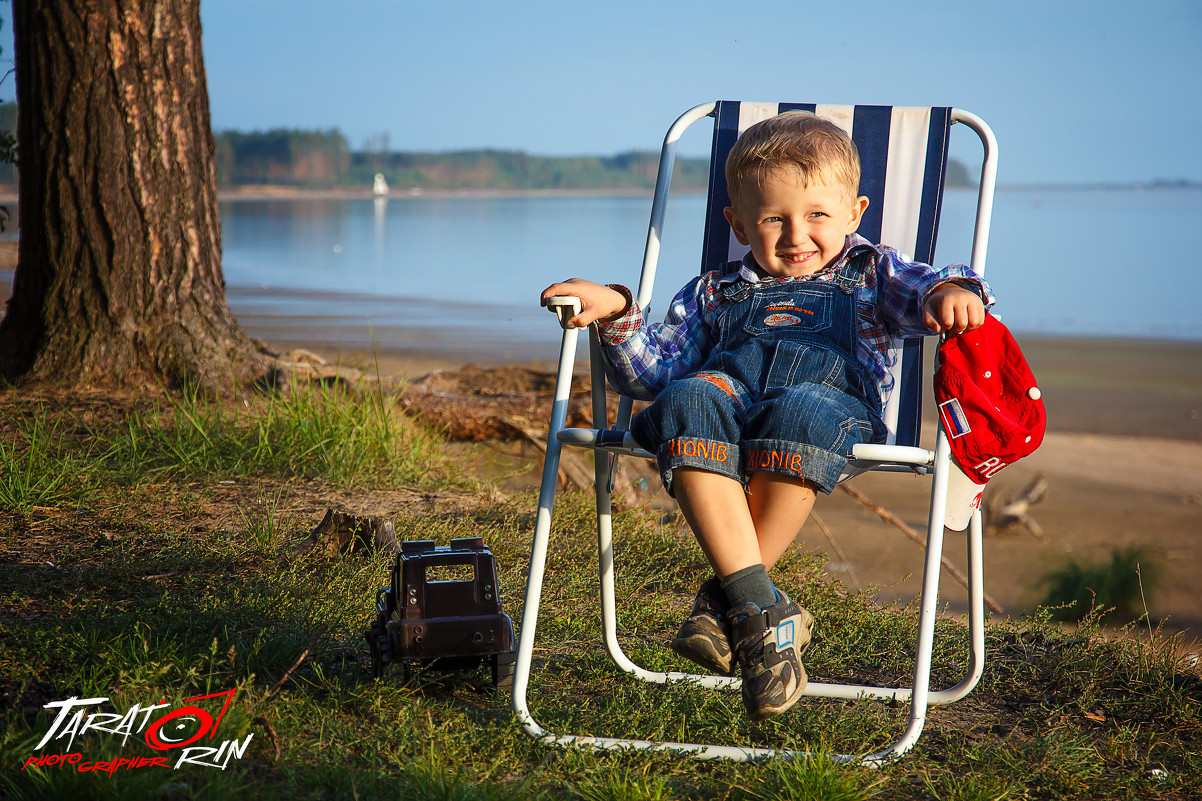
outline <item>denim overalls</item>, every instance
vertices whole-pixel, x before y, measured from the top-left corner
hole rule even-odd
[[[673,382],[631,422],[631,433],[643,447],[655,453],[663,482],[670,495],[673,468],[684,466],[700,468],[746,482],[751,472],[765,470],[807,479],[829,494],[834,489],[855,443],[884,440],[879,391],[856,356],[857,341],[855,288],[863,283],[865,271],[873,262],[863,253],[845,263],[832,280],[774,281],[762,285],[738,281],[723,286],[725,304],[717,318],[717,351],[698,372]]]

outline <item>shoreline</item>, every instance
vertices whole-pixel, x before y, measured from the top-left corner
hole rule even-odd
[[[495,317],[430,301],[362,295],[267,290],[232,287],[226,292],[230,308],[248,335],[280,352],[304,347],[330,362],[372,366],[378,358],[382,375],[413,379],[433,369],[460,367],[469,363],[491,367],[519,365],[554,371],[561,335],[552,317],[538,310],[506,309]],[[1051,432],[1142,437],[1202,443],[1202,341],[1022,334],[1014,332],[1042,388]],[[15,243],[0,241],[0,300],[11,295],[11,267],[3,263],[7,255],[15,259]],[[923,409],[935,409],[928,380]],[[577,349],[577,364],[587,363],[587,347]],[[935,346],[925,348],[929,376]],[[448,326],[445,320],[463,317],[461,325]]]

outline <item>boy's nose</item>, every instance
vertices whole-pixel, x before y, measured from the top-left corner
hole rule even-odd
[[[782,225],[781,232],[781,237],[782,243],[789,244],[796,244],[803,234],[800,226],[789,220],[785,220]]]

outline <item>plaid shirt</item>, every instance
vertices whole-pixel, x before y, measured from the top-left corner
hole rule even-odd
[[[736,270],[722,276],[717,270],[691,280],[673,299],[663,323],[645,325],[641,308],[631,299],[629,310],[618,319],[596,323],[605,356],[606,374],[617,392],[650,401],[672,381],[697,371],[717,352],[717,320],[726,302],[720,288],[735,281],[766,285],[773,282],[830,280],[852,257],[869,258],[872,269],[865,270],[865,283],[855,290],[858,321],[858,357],[877,383],[883,400],[894,386],[890,370],[894,348],[900,338],[931,335],[922,320],[922,307],[931,291],[949,280],[978,292],[988,307],[995,301],[987,284],[965,265],[951,265],[941,270],[909,260],[892,247],[874,245],[854,233],[848,238],[841,256],[820,272],[798,278],[762,276],[749,252]],[[619,285],[610,285],[630,298],[629,290]]]

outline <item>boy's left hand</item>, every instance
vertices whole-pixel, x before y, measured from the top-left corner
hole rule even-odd
[[[923,308],[923,322],[928,328],[937,333],[959,334],[975,329],[983,324],[985,317],[985,306],[977,293],[956,284],[948,282],[938,286],[929,296]]]

